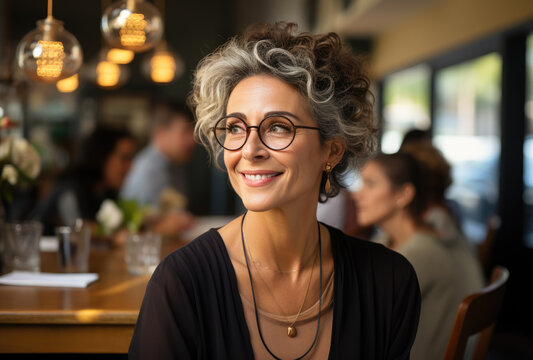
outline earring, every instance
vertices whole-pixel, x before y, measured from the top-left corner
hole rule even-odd
[[[330,182],[330,176],[332,169],[331,164],[327,162],[325,170],[327,179],[326,178],[325,189],[325,193],[327,194],[330,190],[331,185]]]

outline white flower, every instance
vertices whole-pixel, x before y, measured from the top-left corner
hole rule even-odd
[[[26,140],[21,138],[18,138],[14,140],[11,154],[13,162],[24,174],[31,179],[35,179],[39,175],[40,169],[40,161],[39,156],[33,147]]]
[[[18,178],[18,174],[16,168],[13,166],[8,164],[3,167],[1,176],[0,177],[1,180],[7,180],[7,182],[14,186],[17,182]]]
[[[121,209],[111,200],[105,200],[102,204],[96,216],[97,221],[103,226],[106,232],[111,233],[118,229],[118,228],[122,223],[123,219],[123,215]]]

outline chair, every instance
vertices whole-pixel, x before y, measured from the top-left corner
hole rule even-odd
[[[464,358],[467,341],[470,336],[479,333],[473,352],[472,360],[478,360],[485,359],[494,328],[501,306],[506,286],[509,276],[509,272],[505,267],[497,266],[492,272],[490,284],[481,290],[464,298],[459,307],[455,319],[450,338],[445,353],[444,360],[463,360]]]

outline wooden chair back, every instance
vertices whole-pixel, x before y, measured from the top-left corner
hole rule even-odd
[[[465,355],[466,346],[468,338],[473,335],[479,334],[473,352],[472,360],[478,360],[485,359],[494,328],[501,306],[506,286],[509,276],[509,272],[505,267],[497,266],[492,272],[490,284],[481,290],[464,298],[459,306],[448,344],[445,353],[444,360],[463,360]]]

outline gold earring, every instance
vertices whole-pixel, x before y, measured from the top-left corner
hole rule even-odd
[[[325,193],[327,194],[330,190],[331,185],[330,182],[330,176],[332,169],[331,164],[327,162],[325,170],[327,179],[326,178],[325,189]]]

